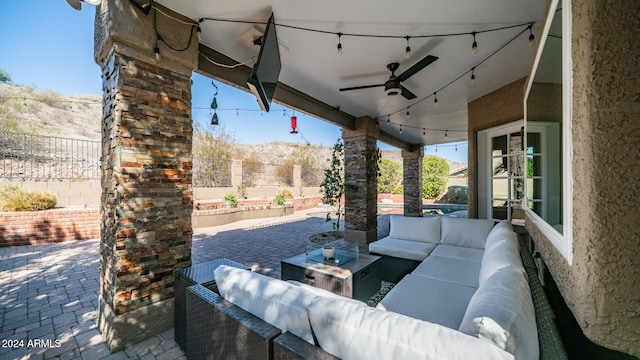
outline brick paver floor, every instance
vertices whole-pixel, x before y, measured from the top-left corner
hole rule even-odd
[[[0,359],[181,359],[186,357],[174,341],[173,329],[143,341],[124,351],[111,354],[97,329],[97,312],[99,285],[99,239],[51,244],[0,248]],[[196,264],[223,257],[250,266],[253,270],[276,278],[280,278],[280,260],[305,251],[310,235],[331,230],[331,223],[326,223],[321,209],[313,209],[277,218],[247,220],[217,227],[194,229],[192,249],[192,262]],[[380,216],[378,224],[380,238],[388,230],[388,216]]]

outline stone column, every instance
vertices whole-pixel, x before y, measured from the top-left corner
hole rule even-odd
[[[101,234],[100,263],[99,329],[111,351],[118,351],[159,333],[173,326],[175,270],[191,265],[192,209],[192,175],[191,72],[196,66],[198,43],[195,28],[158,15],[157,29],[169,43],[190,44],[187,50],[177,54],[160,44],[160,59],[154,56],[155,33],[152,12],[146,16],[125,0],[104,0],[96,12],[96,62],[101,66],[103,81]]]
[[[422,176],[424,151],[421,146],[419,150],[411,151],[402,150],[403,166],[404,209],[404,216],[418,217],[422,216]]]
[[[379,137],[379,130],[374,119],[366,117],[356,119],[356,130],[342,129],[342,136],[344,140],[345,188],[345,240],[355,241],[361,244],[366,244],[377,240],[377,179],[378,175],[377,166],[378,154],[376,141]]]
[[[243,184],[243,162],[242,160],[234,159],[236,160],[232,160],[231,169],[231,185],[233,189],[239,189]]]
[[[293,166],[293,182],[294,194],[297,190],[297,196],[302,196],[303,191],[302,190],[302,166],[297,164]]]

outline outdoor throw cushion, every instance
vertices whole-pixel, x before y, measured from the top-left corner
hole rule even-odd
[[[437,256],[432,254],[419,265],[411,274],[413,275],[422,276],[463,285],[477,288],[479,285],[478,280],[478,276],[481,264],[481,261],[474,261]]]
[[[377,308],[381,310],[396,312],[413,318],[439,324],[452,329],[458,329],[470,300],[475,292],[476,288],[426,277],[408,274],[378,303]]]
[[[439,244],[435,250],[431,252],[430,256],[438,256],[457,259],[467,260],[472,261],[476,261],[480,262],[483,256],[484,250],[481,249],[464,247],[451,245]]]
[[[253,272],[243,270],[233,267],[223,265],[218,267],[213,273],[221,296],[232,303],[284,331],[288,331],[297,336],[313,344],[314,342],[306,309],[313,299],[317,297],[301,288],[281,280],[275,279]]]
[[[436,244],[440,243],[440,239],[441,217],[407,217],[399,215],[392,215],[390,218],[390,230],[389,237],[399,239],[432,243]]]
[[[330,353],[345,360],[408,359],[447,359],[451,360],[484,359],[513,359],[512,355],[487,342],[466,335],[460,332],[439,325],[390,312],[381,311],[367,306],[330,298],[317,297],[308,308],[309,317],[315,335],[321,348]]]
[[[441,242],[443,244],[475,248],[484,249],[486,240],[494,224],[493,220],[483,219],[470,219],[446,217],[442,217]]]
[[[492,342],[499,347],[513,354],[515,358],[521,360],[538,359],[539,349],[534,309],[530,290],[524,273],[519,269],[511,267],[506,267],[498,270],[481,285],[470,301],[459,330],[469,335]]]
[[[369,251],[373,253],[396,257],[406,259],[421,261],[425,259],[438,245],[431,243],[398,239],[388,237],[384,238],[369,244]]]
[[[485,250],[483,257],[479,274],[479,283],[480,285],[496,271],[503,267],[514,266],[524,271],[521,258],[520,259],[517,237],[515,233],[512,232],[504,237],[491,243]]]

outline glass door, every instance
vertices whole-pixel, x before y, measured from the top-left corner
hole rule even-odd
[[[524,213],[522,207],[522,203],[525,193],[524,187],[525,177],[524,154],[524,130],[522,126],[515,131],[513,128],[504,130],[507,133],[491,136],[489,143],[491,144],[490,151],[490,202],[491,209],[490,214],[491,218],[498,220],[513,220],[524,221]]]

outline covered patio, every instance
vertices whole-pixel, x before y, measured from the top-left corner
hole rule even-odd
[[[196,256],[191,225],[191,104],[190,77],[194,71],[245,90],[264,25],[273,11],[278,29],[282,68],[272,100],[341,126],[345,149],[346,179],[345,238],[364,245],[377,239],[376,188],[377,142],[383,142],[402,149],[404,172],[404,216],[420,216],[422,146],[468,139],[469,143],[469,217],[497,218],[494,208],[504,206],[504,219],[520,217],[558,288],[585,335],[598,344],[630,354],[640,354],[638,338],[638,233],[631,204],[637,203],[638,155],[638,88],[634,85],[640,68],[632,55],[640,43],[627,29],[635,26],[639,12],[637,2],[575,1],[560,3],[518,1],[507,6],[497,0],[470,7],[448,2],[411,2],[400,5],[384,2],[332,2],[315,5],[246,0],[214,5],[206,1],[179,1],[103,0],[96,12],[96,61],[102,69],[104,86],[100,321],[102,332],[112,350],[122,349],[137,336],[150,336],[161,329],[152,325],[173,311],[173,273],[192,264]],[[506,176],[510,197],[496,199],[491,190],[492,156],[500,159],[504,167],[531,151],[531,159],[541,159],[546,169]],[[563,55],[543,81],[532,77],[542,60],[537,41],[546,38],[562,39],[554,55]],[[525,146],[534,123],[559,129],[560,138],[540,152]],[[504,130],[509,143],[498,149],[493,130]],[[525,180],[541,190],[527,198],[520,186]],[[614,189],[625,195],[625,201],[614,201],[604,194]],[[130,320],[151,325],[142,332],[127,325]],[[618,166],[617,153],[629,154],[630,164]],[[558,34],[548,32],[553,23],[562,31]],[[533,105],[540,106],[541,112],[532,113]]]

